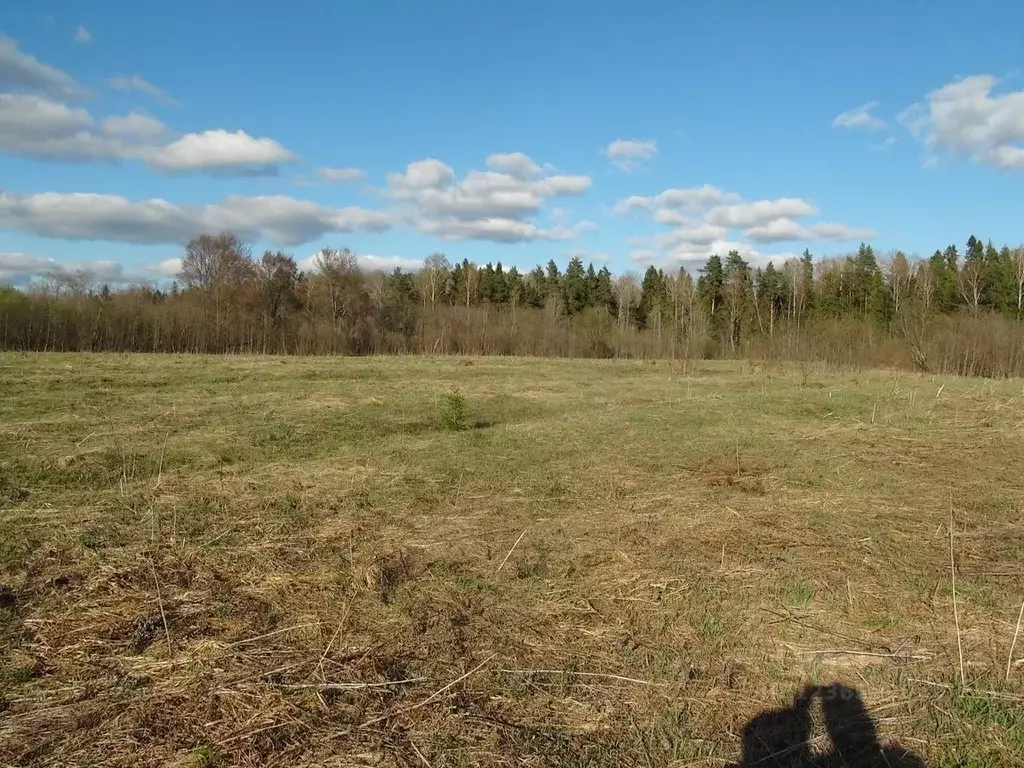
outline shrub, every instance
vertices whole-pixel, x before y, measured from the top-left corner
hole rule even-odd
[[[442,396],[440,407],[440,414],[441,424],[444,429],[451,431],[459,431],[467,429],[469,425],[469,409],[465,398],[456,388]]]

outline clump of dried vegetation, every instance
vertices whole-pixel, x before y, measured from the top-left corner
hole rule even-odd
[[[860,689],[886,741],[897,740],[938,766],[1024,766],[1024,640],[1011,649],[1024,593],[1021,469],[1024,464],[1024,392],[1019,382],[701,363],[479,359],[470,367],[455,360],[46,355],[7,355],[0,364],[0,763],[23,766],[720,765],[737,757],[742,724],[807,683],[839,679]],[[446,429],[437,404],[454,386],[472,407],[476,429]]]

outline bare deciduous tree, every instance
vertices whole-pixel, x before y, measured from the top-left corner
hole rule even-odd
[[[620,326],[624,328],[629,327],[633,322],[632,311],[638,302],[639,289],[635,275],[627,273],[618,277],[615,283],[617,296],[618,310],[618,318]]]
[[[1013,267],[1013,272],[1016,290],[1016,314],[1019,319],[1024,317],[1024,244],[1014,249],[1011,253],[1011,259]]]
[[[421,287],[420,292],[424,306],[435,307],[443,292],[446,285],[451,267],[444,253],[435,252],[426,257],[424,264],[419,274]]]
[[[974,313],[978,313],[984,288],[984,278],[985,262],[980,259],[966,259],[958,274],[958,285],[961,296],[964,302]]]
[[[897,250],[890,253],[884,261],[883,266],[888,282],[889,293],[892,304],[894,316],[899,317],[903,308],[903,304],[910,288],[911,274],[911,268],[906,256],[903,252]]]

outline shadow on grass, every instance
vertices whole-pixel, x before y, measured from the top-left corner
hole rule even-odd
[[[926,768],[921,759],[897,745],[884,747],[878,741],[875,725],[865,708],[857,690],[837,683],[826,686],[809,686],[795,696],[791,707],[762,712],[750,720],[744,729],[741,762],[730,764],[727,768],[885,768]],[[811,707],[816,697],[821,702],[824,724],[832,745],[828,752],[812,754],[811,747],[813,725]]]

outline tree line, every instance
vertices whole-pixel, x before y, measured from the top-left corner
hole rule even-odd
[[[291,254],[268,250],[258,257],[236,235],[225,233],[196,237],[186,245],[179,276],[169,287],[99,285],[86,274],[54,274],[25,290],[0,287],[0,347],[11,350],[126,351],[197,353],[351,354],[398,353],[475,354],[654,358],[741,357],[781,360],[820,360],[838,364],[913,368],[928,371],[997,376],[1024,375],[1024,248],[996,247],[971,235],[962,254],[954,244],[921,260],[896,250],[880,258],[867,243],[848,256],[816,260],[808,250],[799,258],[754,268],[736,251],[710,256],[695,277],[683,268],[671,273],[650,265],[640,278],[570,259],[563,272],[553,260],[526,273],[500,264],[450,263],[443,253],[430,254],[417,271],[366,272],[350,250],[325,248],[314,258],[314,269],[304,273]]]

